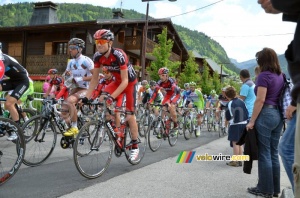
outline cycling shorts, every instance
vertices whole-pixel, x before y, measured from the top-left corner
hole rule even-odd
[[[33,81],[30,81],[29,86],[29,87],[26,91],[22,96],[21,99],[20,97],[21,102],[25,102],[27,98],[27,96],[33,94],[34,92],[34,90]]]
[[[15,98],[15,99],[19,100],[29,87],[29,79],[17,80],[19,81],[14,81],[10,79],[6,79],[1,82],[2,90],[3,91],[7,91],[14,90],[10,93],[9,94],[10,96]]]
[[[180,94],[178,94],[171,100],[172,95],[165,95],[164,100],[163,98],[162,104],[164,104],[168,102],[170,103],[177,104],[179,103],[180,99]]]
[[[136,101],[136,85],[137,81],[136,78],[133,82],[129,82],[127,86],[123,91],[123,92],[121,93],[126,95],[126,111],[129,112],[133,112],[135,111]],[[119,82],[113,81],[105,87],[104,92],[109,93],[110,95],[117,89],[120,84]]]

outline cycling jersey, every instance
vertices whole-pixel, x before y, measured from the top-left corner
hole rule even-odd
[[[4,74],[10,79],[6,79],[2,81],[1,80],[2,91],[6,91],[13,90],[9,95],[19,100],[29,87],[29,79],[27,70],[17,62],[17,60],[10,56],[5,54],[3,54],[3,61],[5,68],[5,72]]]
[[[49,83],[51,88],[52,87],[53,87],[54,84],[56,87],[56,91],[59,91],[60,89],[63,85],[63,79],[60,77],[55,77],[51,79],[50,79]]]
[[[182,101],[182,106],[185,106],[187,101],[187,99],[191,92],[190,90],[185,90],[181,93]]]
[[[122,79],[121,78],[121,70],[128,70],[128,78],[129,82],[132,82],[136,80],[136,74],[133,67],[132,66],[129,62],[127,56],[123,50],[121,49],[115,48],[111,48],[111,52],[107,58],[98,52],[95,53],[94,58],[95,68],[99,68],[102,66],[106,66],[108,70],[109,71],[116,77],[116,81],[117,83],[121,83]]]
[[[126,94],[126,111],[134,112],[135,111],[136,101],[136,82],[137,84],[136,74],[132,66],[128,61],[128,58],[126,54],[123,50],[115,48],[111,48],[111,52],[107,58],[98,52],[96,52],[94,56],[94,60],[95,68],[99,68],[103,66],[106,66],[108,70],[112,73],[116,80],[112,82],[105,87],[104,92],[111,94],[116,90],[121,83],[122,81],[121,74],[121,70],[127,70],[128,74],[128,83],[127,87],[123,90],[122,94]]]
[[[202,93],[198,90],[196,89],[195,91],[191,92],[187,99],[188,102],[193,102],[193,103],[199,110],[203,110],[204,108],[204,101]]]
[[[24,79],[29,81],[28,78],[28,73],[26,69],[21,65],[20,65],[16,59],[8,55],[4,54],[3,53],[4,60],[3,60],[5,68],[5,75],[10,78],[11,81],[15,81],[24,80]]]
[[[162,88],[166,91],[166,95],[164,97],[164,101],[163,99],[162,104],[168,103],[172,103],[176,104],[179,102],[180,96],[180,89],[176,84],[174,79],[169,77],[165,82],[162,82],[160,79],[157,83],[157,84],[154,89],[154,92],[149,102],[151,103],[156,97],[160,89]]]
[[[81,54],[79,57],[72,59],[69,61],[67,66],[66,71],[71,71],[72,74],[74,79],[78,77],[83,77],[90,76],[92,75],[90,71],[90,70],[94,69],[94,65],[92,60],[88,57]],[[89,83],[88,81],[83,81],[83,80],[76,82],[77,87],[88,89]]]

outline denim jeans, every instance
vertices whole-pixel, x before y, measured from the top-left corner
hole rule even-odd
[[[280,166],[278,152],[278,146],[280,135],[283,125],[282,118],[280,114],[278,109],[273,108],[269,108],[263,107],[255,123],[255,127],[257,131],[258,149],[258,174],[259,180],[257,186],[258,190],[264,193],[271,194],[275,193],[280,194]]]
[[[278,148],[279,154],[281,157],[281,159],[287,174],[292,186],[292,187],[294,191],[294,187],[293,174],[292,168],[294,161],[294,154],[295,140],[296,120],[296,113],[294,113],[293,117],[288,121],[286,130],[285,131],[280,140],[279,146]]]

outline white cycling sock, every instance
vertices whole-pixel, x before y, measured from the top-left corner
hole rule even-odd
[[[77,120],[76,122],[72,122],[71,125],[73,127],[77,128]]]
[[[200,126],[199,124],[197,129],[200,130]]]

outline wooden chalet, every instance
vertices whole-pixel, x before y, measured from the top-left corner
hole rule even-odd
[[[93,34],[99,29],[109,29],[114,32],[115,36],[114,47],[121,48],[128,54],[129,58],[133,65],[141,65],[143,33],[145,24],[145,19],[123,19],[121,11],[115,10],[113,19],[102,19],[89,21],[66,23],[58,23],[56,15],[56,9],[57,5],[49,1],[43,2],[35,3],[35,10],[29,25],[18,27],[4,27],[0,28],[0,40],[3,46],[3,52],[12,56],[18,60],[28,71],[33,80],[43,80],[47,72],[50,68],[57,68],[60,73],[64,72],[69,58],[68,42],[71,38],[75,37],[83,39],[86,43],[86,47],[82,53],[92,58],[95,51],[95,45],[93,39]],[[148,28],[146,48],[147,53],[151,52],[157,43],[157,35],[161,33],[163,28],[167,26],[168,32],[168,38],[174,41],[171,58],[171,60],[185,62],[188,57],[188,53],[173,25],[171,19],[168,18],[164,19],[148,19]],[[150,63],[155,58],[146,53],[146,67],[149,67]],[[179,73],[183,66],[180,66]]]

